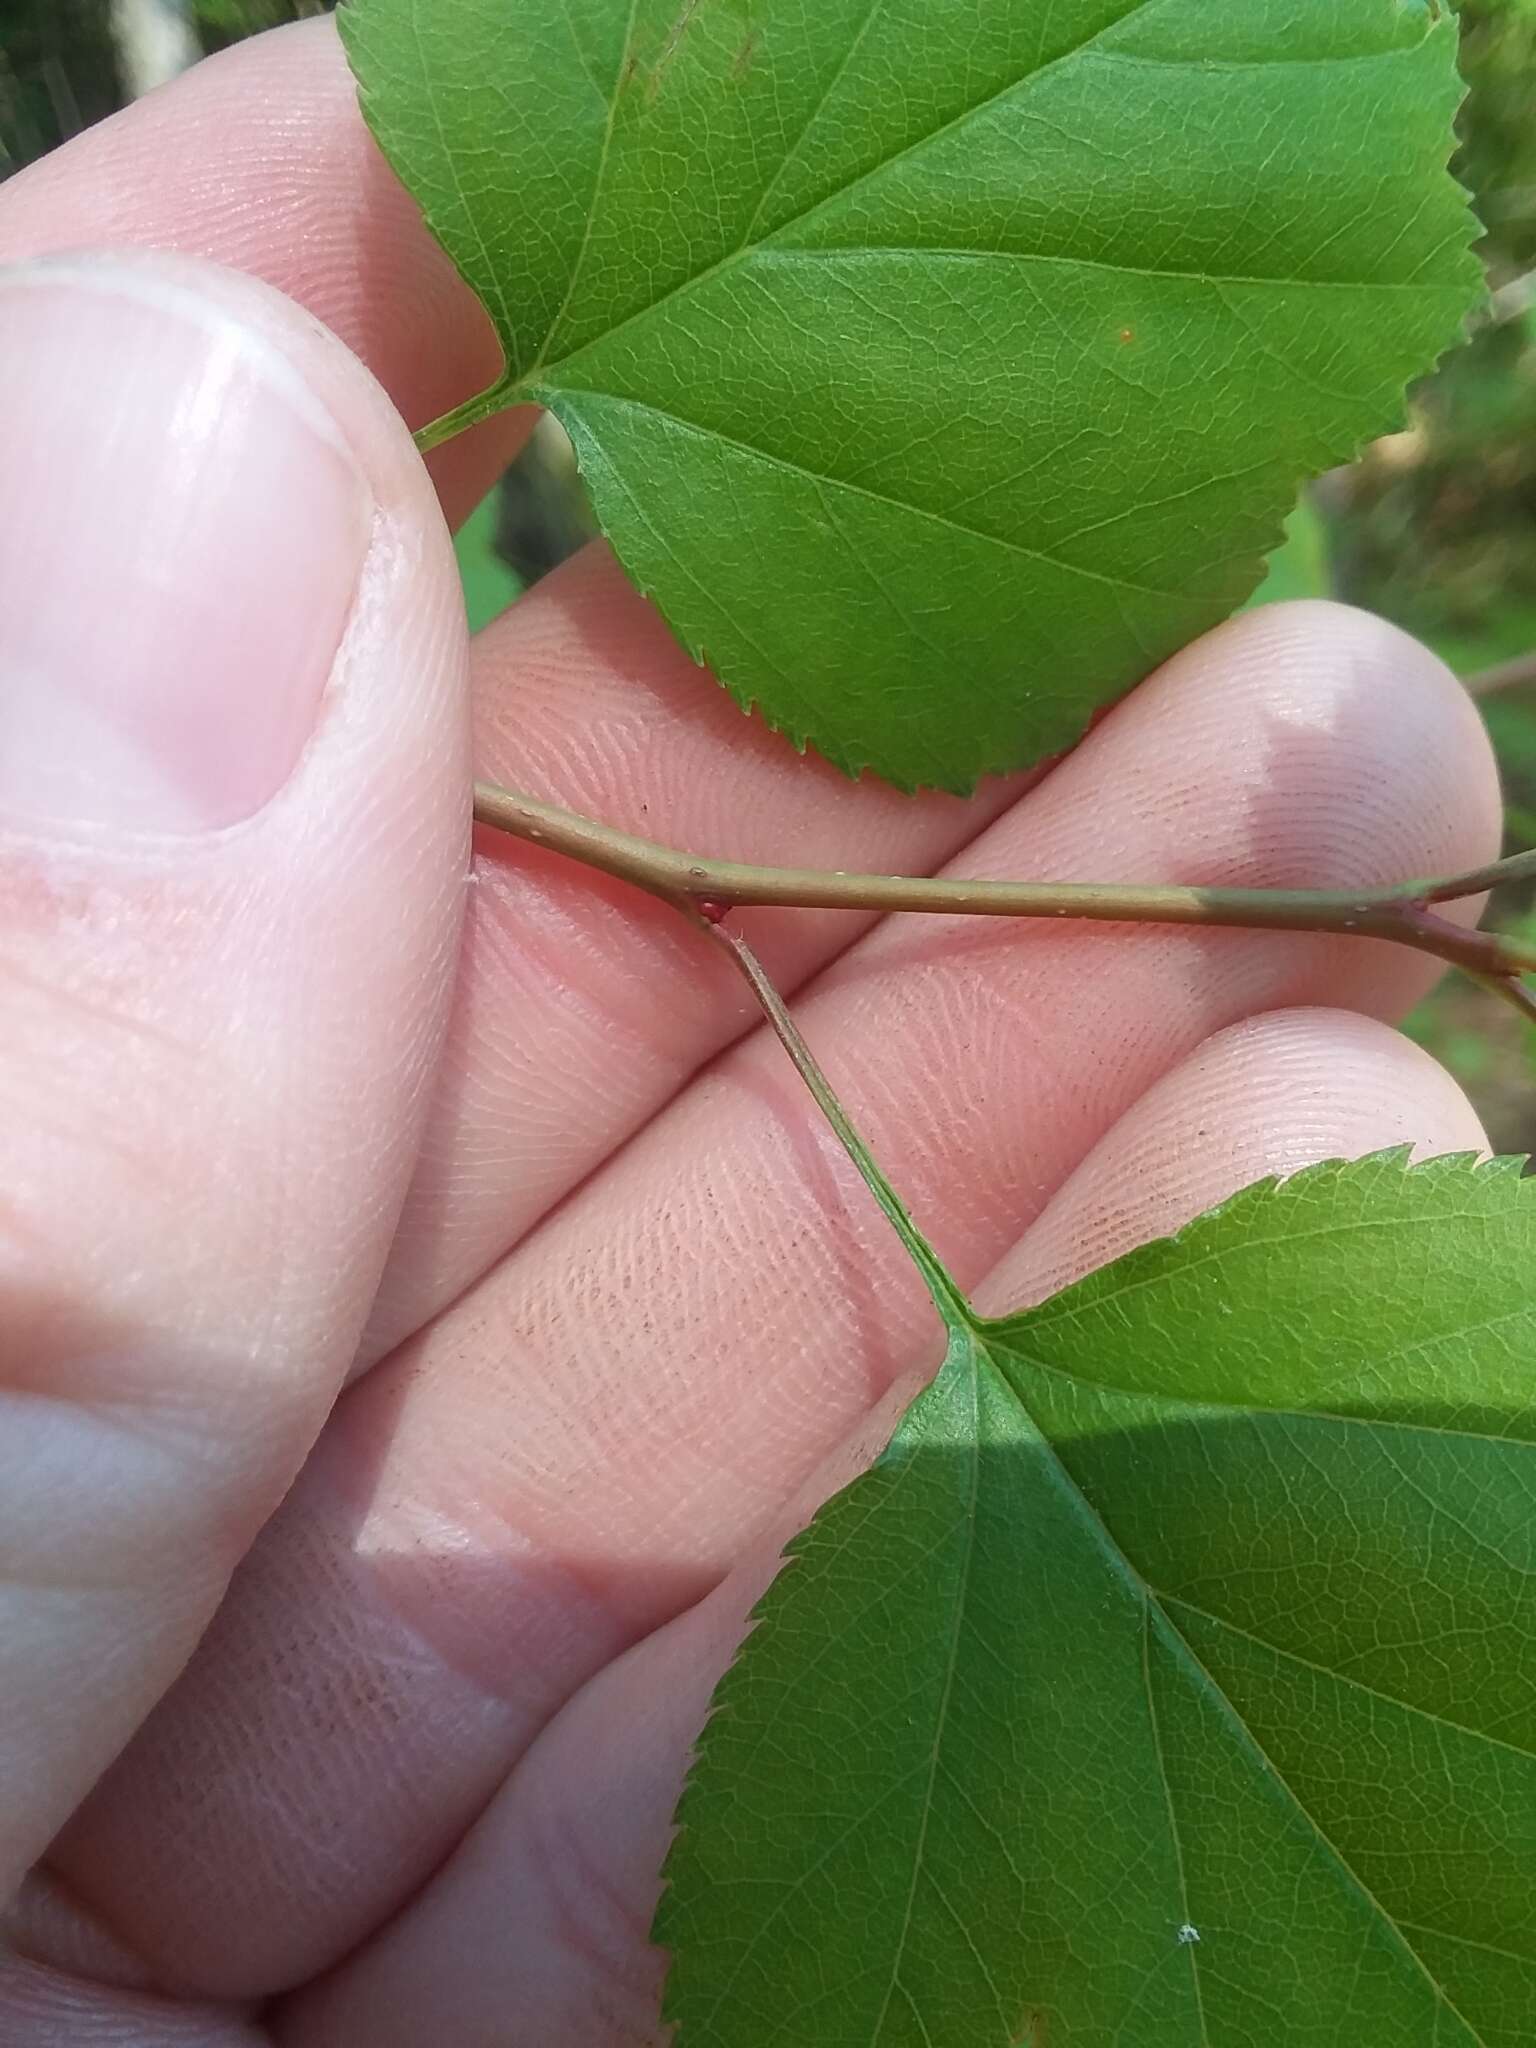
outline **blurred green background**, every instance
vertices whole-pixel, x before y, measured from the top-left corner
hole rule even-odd
[[[1475,199],[1490,302],[1469,343],[1413,392],[1406,426],[1308,490],[1256,602],[1330,593],[1385,614],[1421,636],[1468,679],[1511,664],[1515,674],[1479,698],[1505,772],[1509,850],[1536,845],[1536,658],[1536,525],[1536,0],[1461,0],[1462,65],[1468,86],[1456,167]],[[203,54],[278,23],[328,11],[334,0],[0,0],[0,179]],[[593,531],[560,433],[546,427],[460,535],[459,554],[471,624],[482,625]],[[1536,1151],[1536,1036],[1511,1012],[1452,977],[1410,1022],[1411,1032],[1449,1064],[1474,1096],[1500,1150]],[[1507,892],[1492,913],[1499,922],[1536,933],[1536,889]]]

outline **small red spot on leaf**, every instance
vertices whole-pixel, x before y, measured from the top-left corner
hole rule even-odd
[[[710,899],[698,899],[695,906],[700,916],[710,925],[719,925],[730,912],[732,906],[728,903]]]
[[[1122,345],[1130,345],[1135,339],[1134,329],[1126,327],[1120,330],[1119,339]]]

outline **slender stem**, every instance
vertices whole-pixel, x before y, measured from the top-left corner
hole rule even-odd
[[[1532,850],[1441,880],[1410,884],[1398,893],[1406,898],[1411,890],[1413,900],[1428,903],[1455,901],[1513,883],[1536,881],[1536,850]]]
[[[1479,698],[1504,690],[1536,683],[1536,649],[1525,654],[1479,672],[1466,680],[1465,687],[1472,696]]]
[[[1526,1022],[1536,1026],[1536,992],[1528,982],[1516,976],[1490,976],[1474,973],[1468,977],[1495,996],[1509,1003]]]
[[[516,403],[517,384],[504,378],[492,386],[416,431],[414,438],[418,451],[424,454]]]
[[[1461,875],[1351,891],[1301,891],[952,880],[757,866],[707,859],[650,842],[515,792],[480,783],[475,790],[475,816],[482,823],[576,859],[673,903],[718,907],[766,905],[983,915],[1326,932],[1397,942],[1484,976],[1509,978],[1536,969],[1536,943],[1462,927],[1434,914],[1427,906],[1481,893],[1500,882],[1536,873],[1536,854]]]
[[[706,918],[699,920],[733,961],[752,990],[776,1036],[828,1122],[912,1258],[946,1321],[955,1313],[968,1322],[974,1314],[877,1165],[762,964],[745,939],[722,924]]]
[[[1486,306],[1483,325],[1495,325],[1522,317],[1536,306],[1536,270],[1531,270],[1508,281],[1493,293]]]

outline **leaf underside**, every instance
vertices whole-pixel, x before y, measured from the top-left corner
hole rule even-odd
[[[571,431],[600,523],[630,576],[742,703],[849,771],[957,789],[1072,742],[1091,713],[1245,598],[1302,478],[1341,460],[1398,417],[1404,382],[1454,342],[1480,285],[1464,198],[1445,171],[1456,99],[1454,19],[1423,0],[679,0],[349,0],[340,18],[369,123],[435,232],[490,311],[507,358],[499,400],[548,405]]]
[[[1536,2029],[1536,1319],[1528,1268],[1536,1190],[1512,1162],[1443,1161],[1412,1170],[1395,1154],[1262,1187],[1014,1320],[979,1323],[954,1313],[947,1362],[871,1472],[833,1500],[795,1545],[716,1701],[682,1805],[656,1936],[675,1956],[667,2003],[684,2048],[1375,2048],[1528,2048]]]

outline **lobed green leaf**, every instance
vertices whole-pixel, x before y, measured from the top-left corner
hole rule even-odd
[[[955,789],[1068,744],[1107,702],[1252,590],[1300,479],[1340,460],[1397,419],[1404,382],[1452,344],[1480,286],[1463,196],[1446,173],[1457,87],[1455,21],[1429,0],[474,0],[349,0],[340,18],[369,123],[496,325],[508,367],[489,404],[538,401],[570,429],[604,532],[691,653],[775,726],[848,770]]]
[[[1511,1162],[1444,1161],[1410,1170],[1396,1154],[1264,1185],[1031,1312],[997,1323],[952,1314],[948,1358],[873,1470],[832,1501],[796,1543],[716,1701],[683,1802],[656,1937],[676,1954],[667,1997],[680,2048],[1106,2048],[1515,2048],[1536,2038],[1536,1313],[1529,1258],[1536,1189]]]

